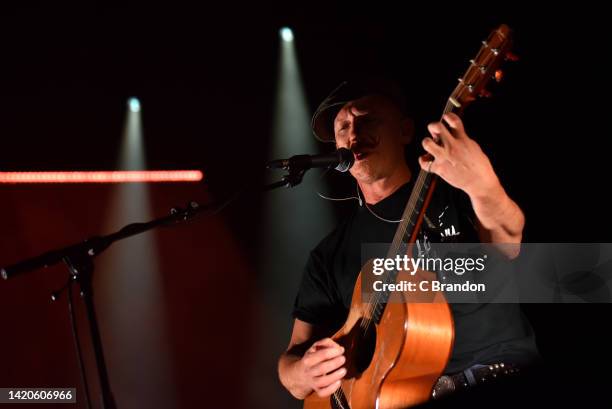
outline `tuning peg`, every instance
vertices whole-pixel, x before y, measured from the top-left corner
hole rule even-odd
[[[492,96],[492,93],[489,91],[483,88],[480,92],[479,94],[481,97],[488,98]]]
[[[519,57],[515,54],[509,51],[507,53],[506,51],[505,58],[506,60],[514,62],[519,60]]]
[[[494,76],[495,81],[499,83],[503,79],[503,75],[504,75],[502,70],[500,69],[499,69],[495,71]]]

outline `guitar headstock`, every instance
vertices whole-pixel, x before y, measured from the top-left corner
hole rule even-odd
[[[510,51],[512,43],[511,38],[511,30],[507,25],[503,24],[492,32],[486,40],[482,42],[482,46],[474,59],[470,61],[470,65],[464,76],[459,79],[459,83],[448,100],[446,111],[454,111],[460,114],[465,108],[468,105],[478,97],[489,97],[491,94],[486,87],[489,82],[493,80],[499,82],[503,79],[503,74],[500,68],[503,62],[507,60],[516,61],[517,57]]]

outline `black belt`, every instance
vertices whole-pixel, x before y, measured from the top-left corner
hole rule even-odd
[[[483,383],[489,383],[493,380],[511,375],[515,375],[519,372],[519,368],[514,364],[501,362],[499,363],[484,365],[475,365],[463,371],[452,374],[444,375],[440,377],[434,386],[432,393],[432,398],[437,399],[455,392],[466,390]]]

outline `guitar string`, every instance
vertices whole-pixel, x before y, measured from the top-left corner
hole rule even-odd
[[[396,237],[392,243],[388,254],[398,253],[400,244],[404,241],[396,239],[405,237],[405,233],[409,223],[410,217],[406,217],[407,214],[412,214],[414,210],[418,194],[410,199],[407,205],[408,211],[405,212],[403,218],[408,220],[398,226],[398,232],[402,233],[396,233]],[[370,298],[368,302],[368,313],[364,320],[362,320],[361,325],[364,330],[367,330],[373,320],[375,310],[377,309],[381,299],[385,295],[381,292],[375,292]],[[418,192],[423,188],[426,173],[420,172],[414,187]],[[389,273],[385,277],[385,282],[389,281]]]
[[[371,297],[368,310],[368,316],[362,322],[362,327],[365,332],[367,330],[373,321],[374,317],[374,313],[379,307],[381,297],[386,296],[387,291],[383,294],[375,293],[375,297]],[[405,237],[406,230],[408,226],[408,222],[398,227],[398,230],[402,230],[401,236],[397,237]],[[392,250],[391,254],[396,253],[400,244],[394,237],[394,242],[392,245]],[[448,113],[453,107],[448,100],[443,113]],[[410,203],[410,199],[407,207],[410,207],[410,213],[414,212],[415,203]],[[424,183],[424,180],[418,180],[415,184],[415,189],[418,182],[420,191]],[[429,173],[420,172],[419,179],[424,179]],[[388,273],[384,281],[391,281]],[[457,87],[451,96],[455,95],[459,85]],[[429,165],[428,172],[431,167],[433,160]]]
[[[374,293],[374,297],[370,297],[368,310],[368,316],[363,320],[362,320],[360,325],[365,332],[374,320],[374,313],[379,308],[379,304],[382,306],[381,299],[386,296],[387,291],[383,292],[378,292]],[[394,254],[398,252],[400,245],[404,242],[400,238],[405,238],[406,231],[408,227],[408,221],[402,225],[398,226],[398,230],[401,230],[401,235],[394,238],[394,242],[392,244],[390,254]],[[421,190],[425,182],[424,180],[428,175],[433,161],[430,162],[427,172],[420,172],[419,176],[415,185],[415,189]],[[414,200],[411,196],[406,208],[411,210],[405,213],[402,219],[406,218],[406,213],[408,213],[412,216],[417,205],[414,203],[421,194],[415,195]],[[444,110],[444,115],[453,109],[449,98]],[[391,281],[392,279],[388,273],[385,278],[385,281]],[[457,86],[451,97],[455,95],[459,86]],[[413,218],[410,216],[409,220]],[[395,240],[399,238],[400,240]]]
[[[342,390],[341,386],[333,393],[333,397],[340,409],[344,409],[344,405],[341,400],[340,394]],[[423,185],[426,174],[421,171],[415,183],[415,188],[421,189]],[[360,325],[365,332],[369,326],[370,319],[366,317],[366,319],[362,321]],[[367,205],[364,200],[365,207],[376,217],[384,221],[388,222],[392,222],[375,214]],[[416,200],[416,197],[409,200],[408,206],[414,207]],[[405,235],[405,231],[408,223],[404,223],[404,227],[401,238]],[[353,196],[348,198],[340,199],[334,199],[337,200],[346,200],[355,199]],[[368,314],[371,318],[373,315],[373,309],[371,309]],[[408,212],[404,212],[403,216],[412,213],[412,211]],[[376,305],[376,303],[369,303],[370,306]],[[364,321],[368,322],[365,327],[363,325]],[[405,217],[398,221],[401,222],[405,220]],[[326,198],[321,194],[317,192],[322,198]],[[359,196],[359,190],[357,185],[357,193]],[[361,204],[361,198],[359,197],[358,199]],[[397,252],[397,247],[393,252]],[[330,200],[334,200],[333,198],[329,198]]]
[[[374,293],[369,302],[368,315],[365,320],[362,321],[363,329],[367,330],[374,318],[374,313],[380,303],[381,297],[384,297],[386,293],[377,292]],[[406,231],[408,227],[408,223],[411,218],[409,216],[407,221],[398,227],[398,231],[402,233],[397,233],[391,246],[389,254],[397,253],[400,245],[403,241],[402,238],[405,238]],[[420,195],[412,195],[407,205],[407,210],[404,215],[411,214],[414,212],[416,201]],[[420,172],[419,176],[415,184],[415,188],[418,192],[421,190],[424,184],[424,180],[427,175],[425,172]],[[390,281],[390,276],[388,273],[385,277],[385,282]]]
[[[366,331],[373,320],[375,312],[379,305],[381,305],[380,300],[385,295],[377,292],[372,295],[368,304],[368,314],[365,320],[362,321],[362,327]],[[403,240],[397,240],[401,237],[405,237],[405,232],[408,225],[408,221],[397,227],[398,231],[391,246],[388,254],[398,253],[399,245]],[[412,196],[407,205],[407,210],[404,214],[410,214],[414,211],[416,196]],[[422,189],[424,172],[421,172],[414,187],[419,191]],[[390,281],[390,275],[386,274],[384,282]]]
[[[375,213],[361,198],[358,184],[356,184],[356,189],[357,197],[351,196],[344,198],[334,198],[324,195],[320,192],[316,192],[318,196],[324,199],[332,201],[358,200],[360,205],[364,204],[367,210],[375,217],[385,222],[394,223],[399,223],[406,219],[403,217],[399,220],[390,220],[382,217]],[[419,177],[415,183],[415,188],[422,184],[421,179],[422,181],[422,172]],[[407,205],[408,208],[413,207],[414,203],[410,204],[411,202],[410,200]],[[373,315],[373,307],[370,307],[369,315]],[[326,170],[320,177],[321,179],[326,175],[328,170]],[[405,211],[403,215],[404,216],[411,213]],[[375,305],[374,302],[367,303],[371,306]],[[368,328],[363,326],[363,320],[360,325],[364,328]],[[397,247],[391,252],[397,252]]]

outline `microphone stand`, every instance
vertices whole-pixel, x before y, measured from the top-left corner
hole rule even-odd
[[[103,350],[93,298],[94,291],[92,283],[94,268],[93,258],[101,253],[115,242],[136,235],[140,234],[161,226],[167,226],[187,222],[204,211],[211,210],[210,214],[218,213],[248,189],[243,189],[224,201],[218,201],[204,206],[192,201],[184,209],[178,208],[171,209],[170,215],[152,220],[148,222],[128,224],[116,232],[103,236],[93,236],[81,242],[58,249],[49,251],[39,255],[0,269],[0,275],[6,280],[27,272],[51,266],[61,262],[67,266],[69,273],[68,283],[59,290],[52,293],[51,298],[55,302],[59,297],[60,293],[66,289],[70,291],[72,284],[78,283],[80,287],[80,295],[83,300],[85,307],[101,392],[102,409],[117,409],[111,390]],[[308,168],[298,165],[286,166],[288,173],[279,181],[265,185],[261,189],[262,193],[281,187],[293,187],[299,184]],[[76,330],[74,312],[70,295],[69,300],[69,308],[77,356],[83,379],[87,404],[90,408],[90,398]]]
[[[263,191],[267,191],[272,190],[276,188],[282,187],[286,187],[288,188],[296,186],[302,182],[305,172],[309,169],[292,166],[289,166],[287,169],[288,173],[282,177],[280,181],[275,182],[268,184],[264,186]]]
[[[192,202],[184,209],[172,209],[170,215],[144,223],[136,223],[130,224],[115,232],[105,236],[94,236],[84,241],[31,258],[1,269],[0,274],[6,280],[26,272],[53,265],[62,262],[66,264],[69,272],[68,283],[61,289],[51,294],[51,300],[56,301],[63,290],[70,289],[73,283],[78,283],[80,287],[80,295],[83,300],[85,307],[101,392],[102,409],[116,409],[116,405],[112,396],[93,299],[94,292],[92,283],[94,268],[93,258],[103,252],[114,242],[145,232],[154,228],[184,222],[191,219],[198,213],[211,208],[212,206],[200,207],[196,202]],[[76,351],[83,378],[85,373],[76,332],[74,331]],[[70,317],[74,328],[75,318],[70,299],[69,301]],[[87,384],[84,380],[86,399],[90,407],[90,399]]]

